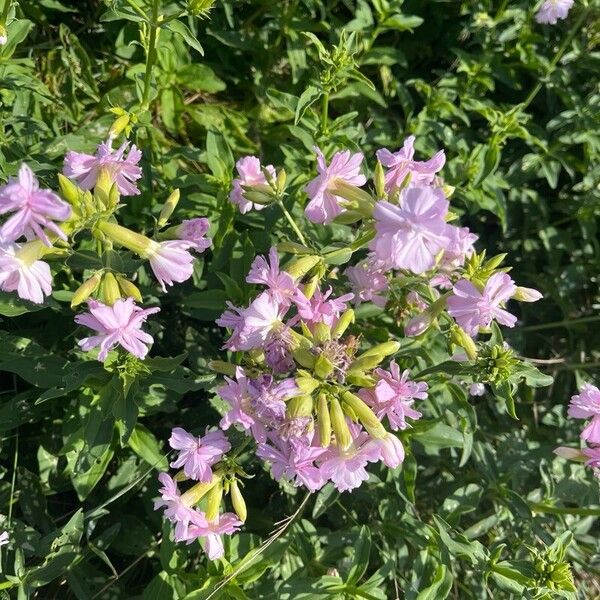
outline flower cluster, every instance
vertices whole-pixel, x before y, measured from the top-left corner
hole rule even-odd
[[[577,419],[590,419],[580,434],[580,438],[587,445],[582,449],[563,447],[559,447],[555,450],[556,454],[564,458],[584,461],[586,465],[593,468],[595,476],[600,478],[600,389],[589,383],[584,383],[581,387],[578,394],[572,395],[568,410],[568,416]]]
[[[179,191],[174,192],[166,202],[157,224],[157,239],[152,239],[116,224],[115,216],[119,208],[120,197],[140,194],[136,182],[143,176],[139,163],[143,154],[125,141],[116,151],[112,149],[113,136],[99,146],[95,155],[69,151],[65,157],[64,174],[59,176],[61,196],[49,189],[43,188],[30,168],[23,163],[17,175],[0,188],[0,215],[7,215],[0,228],[0,290],[15,293],[22,299],[40,304],[53,292],[53,281],[50,266],[43,258],[55,254],[76,252],[74,234],[88,230],[106,252],[116,243],[147,260],[162,289],[191,278],[196,253],[201,253],[212,244],[206,235],[210,226],[206,218],[190,219],[164,230],[179,198]],[[89,312],[76,316],[75,322],[91,329],[96,333],[79,341],[80,347],[86,351],[99,346],[98,360],[105,360],[110,350],[117,346],[143,360],[154,339],[141,329],[148,316],[158,312],[159,308],[144,309],[135,303],[142,301],[140,290],[125,275],[108,268],[91,274],[73,294],[72,307],[88,301]]]
[[[405,358],[396,356],[402,344],[392,338],[372,346],[354,327],[356,306],[369,301],[404,325],[405,336],[419,336],[431,327],[440,327],[451,345],[464,349],[455,357],[472,365],[467,377],[472,394],[483,394],[483,382],[493,387],[512,376],[515,360],[510,349],[500,345],[475,344],[474,338],[490,333],[495,323],[512,327],[518,319],[505,308],[508,300],[535,301],[542,297],[537,291],[517,286],[501,265],[503,256],[488,259],[475,251],[476,234],[454,224],[449,199],[452,191],[438,175],[445,162],[444,150],[425,161],[415,159],[415,138],[411,135],[397,152],[378,150],[372,192],[368,192],[363,153],[335,152],[328,162],[322,149],[316,148],[317,176],[301,188],[309,198],[303,214],[316,225],[334,223],[357,224],[357,239],[352,250],[364,253],[357,263],[346,268],[342,279],[337,269],[327,272],[333,254],[347,251],[343,247],[324,254],[304,244],[283,243],[253,261],[245,281],[259,288],[246,307],[230,303],[215,323],[229,331],[223,349],[238,359],[234,362],[213,361],[210,366],[225,377],[215,392],[228,404],[219,424],[221,431],[242,430],[258,458],[267,464],[274,479],[315,492],[330,482],[339,492],[352,491],[369,479],[368,465],[379,462],[391,469],[401,466],[406,453],[400,433],[423,416],[420,408],[428,398],[428,383],[414,380]],[[175,524],[175,539],[205,538],[209,555],[214,555],[214,532],[230,533],[235,529],[233,513],[221,513],[224,492],[229,491],[237,518],[245,521],[245,508],[238,510],[241,496],[237,483],[242,470],[234,457],[220,458],[216,467],[207,459],[214,452],[226,452],[219,446],[203,451],[205,442],[185,435],[182,441],[171,439],[173,449],[192,448],[201,468],[184,453],[171,467],[184,469],[172,477],[162,473],[162,499],[156,507],[165,508],[165,516]],[[239,159],[230,199],[243,214],[276,203],[285,211],[285,173],[270,165],[262,167],[257,156]],[[175,481],[197,479],[193,489],[180,496]],[[284,263],[280,252],[295,255]],[[215,530],[208,530],[206,523],[214,523]],[[194,519],[203,524],[192,529]]]

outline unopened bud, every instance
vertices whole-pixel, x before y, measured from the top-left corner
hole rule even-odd
[[[239,488],[236,478],[230,482],[230,496],[234,510],[240,520],[245,522],[247,518],[247,511],[246,504],[244,500],[243,496]]]
[[[234,364],[223,361],[217,360],[209,361],[208,366],[211,370],[234,378],[236,371],[236,367]]]
[[[380,439],[385,437],[387,433],[380,421],[368,405],[360,398],[350,392],[345,391],[342,396],[343,401],[350,407],[370,435],[375,438]]]
[[[384,357],[393,355],[397,353],[401,346],[399,342],[390,340],[389,341],[378,344],[369,349],[361,354],[360,358],[370,356],[380,356]]]
[[[296,362],[302,366],[308,369],[313,369],[315,365],[316,360],[314,355],[308,350],[304,348],[297,348],[292,351],[293,358]]]
[[[180,199],[180,189],[175,189],[169,196],[162,208],[157,224],[157,227],[160,228],[164,227],[168,222],[176,207]]]
[[[311,254],[313,251],[309,247],[293,242],[279,242],[277,246],[278,251],[293,254]]]
[[[359,372],[353,372],[347,374],[346,381],[348,384],[360,387],[366,388],[370,388],[375,386],[376,380],[372,377]]]
[[[450,199],[454,193],[455,189],[456,189],[455,186],[452,186],[448,184],[444,183],[441,187],[442,190],[444,194],[447,199]]]
[[[125,113],[118,117],[113,123],[109,131],[108,137],[113,139],[119,136],[129,125],[130,121],[130,117],[129,113]]]
[[[344,413],[339,402],[335,397],[330,400],[330,412],[332,428],[336,438],[337,443],[341,449],[345,449],[349,447],[352,442],[352,437],[347,424]]]
[[[313,404],[314,406],[313,398],[309,395],[302,395],[291,398],[288,402],[287,407],[288,414],[292,417],[306,417],[311,415],[313,411]]]
[[[361,356],[355,359],[351,364],[348,370],[349,374],[368,371],[376,367],[384,360],[385,356],[381,355],[371,355],[369,356]]]
[[[216,484],[221,482],[222,473],[213,473],[213,476],[210,482],[204,483],[201,482],[196,484],[182,495],[181,496],[181,501],[183,505],[189,507],[193,506],[199,502]]]
[[[323,393],[319,395],[317,406],[317,420],[320,442],[320,444],[324,449],[330,445],[331,437],[331,419],[326,395]]]
[[[562,458],[569,460],[574,460],[578,461],[583,462],[587,460],[587,458],[580,449],[565,447],[560,446],[554,449],[553,453]]]
[[[61,192],[61,196],[70,204],[74,207],[78,207],[80,200],[80,196],[81,192],[77,185],[73,183],[73,182],[62,174],[58,174],[59,185]]]
[[[341,179],[337,179],[335,182],[331,191],[335,193],[335,195],[344,199],[351,203],[352,208],[368,217],[372,216],[375,201],[369,193]]]
[[[157,243],[143,235],[132,231],[124,227],[113,222],[104,221],[100,221],[96,224],[96,228],[110,239],[139,255],[145,257],[151,250],[157,246]]]
[[[295,378],[296,385],[300,390],[306,394],[310,394],[320,386],[320,382],[311,376],[300,376]]]
[[[75,292],[71,301],[71,309],[86,301],[98,288],[100,284],[102,276],[101,272],[96,272],[81,285]]]
[[[305,284],[303,289],[303,293],[307,299],[311,299],[318,287],[321,278],[319,275],[315,275]]]
[[[333,328],[331,332],[332,337],[337,338],[341,337],[345,332],[349,326],[355,322],[355,314],[353,309],[348,309],[341,315],[336,324]]]
[[[223,484],[220,478],[211,489],[208,491],[205,515],[208,522],[213,521],[218,518],[223,495]]]
[[[141,303],[143,300],[142,296],[137,286],[130,281],[119,275],[117,275],[116,278],[123,297],[131,297],[137,302]]]
[[[381,163],[377,161],[374,174],[374,182],[377,199],[381,199],[386,197],[385,186],[385,174],[384,169]]]
[[[188,8],[192,15],[198,17],[205,16],[210,10],[213,6],[216,0],[188,0]]]
[[[326,379],[332,374],[334,370],[334,366],[332,362],[325,356],[322,354],[317,357],[313,368],[316,375],[322,379]]]
[[[244,191],[243,195],[245,199],[256,204],[263,205],[267,205],[272,203],[274,199],[272,195],[269,195],[265,193],[249,188],[248,191]]]
[[[293,260],[285,266],[285,271],[291,275],[294,279],[298,280],[302,278],[314,267],[321,261],[321,257],[317,255],[307,255]]]
[[[107,168],[101,168],[94,188],[94,199],[104,208],[109,208],[111,205],[111,200],[110,195],[113,184],[113,179],[111,174]]]
[[[470,360],[475,360],[477,357],[477,348],[473,340],[463,329],[456,325],[451,328],[450,337],[450,341],[456,345],[462,347]]]
[[[430,327],[433,322],[433,318],[431,314],[427,311],[426,311],[410,319],[406,324],[404,328],[405,335],[412,337],[416,337],[422,334]]]
[[[119,299],[121,298],[121,295],[118,283],[114,275],[110,272],[107,272],[103,275],[101,287],[101,293],[104,303],[111,306]]]
[[[535,302],[543,298],[543,296],[537,289],[518,286],[515,293],[512,297],[515,300],[523,302]]]
[[[287,177],[285,170],[283,168],[278,172],[276,180],[276,188],[279,195],[282,195],[285,190],[286,185]]]
[[[327,324],[323,323],[318,323],[313,326],[313,337],[317,344],[322,344],[327,341],[331,340],[331,329]]]

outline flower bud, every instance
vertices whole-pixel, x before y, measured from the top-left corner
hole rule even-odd
[[[222,473],[215,472],[210,482],[203,483],[199,482],[183,494],[181,496],[181,500],[184,505],[188,507],[193,506],[199,502],[217,483],[221,484]]]
[[[267,205],[272,203],[274,199],[272,195],[267,194],[263,192],[257,191],[248,186],[242,186],[244,189],[243,195],[245,199],[256,204],[263,205]]]
[[[130,121],[130,117],[129,113],[124,113],[115,120],[112,125],[110,129],[108,134],[109,138],[113,139],[119,136],[129,125]]]
[[[300,334],[292,329],[290,329],[289,332],[292,338],[292,349],[301,348],[305,350],[309,350],[313,347],[312,338],[312,334],[308,331],[304,331],[305,335]]]
[[[207,494],[207,499],[205,515],[208,521],[212,521],[218,518],[223,495],[223,487],[222,480],[219,478],[217,482],[210,489]]]
[[[341,315],[336,324],[331,331],[332,338],[338,338],[342,336],[345,332],[349,326],[355,322],[355,315],[353,309],[348,309]]]
[[[117,274],[116,278],[123,297],[130,297],[140,303],[143,302],[142,296],[137,286],[130,281],[123,277]]]
[[[341,179],[336,179],[331,191],[337,196],[342,198],[351,203],[352,208],[363,214],[367,217],[371,217],[375,205],[375,201],[369,193],[360,188],[348,183]]]
[[[352,374],[357,372],[361,372],[368,371],[376,367],[384,360],[385,356],[384,355],[380,355],[362,356],[355,359],[350,365],[348,370],[348,374]]]
[[[477,357],[477,348],[473,340],[463,329],[456,325],[451,327],[450,336],[450,341],[456,345],[462,347],[470,360],[475,360]]]
[[[313,399],[310,395],[300,395],[302,396],[297,396],[290,399],[287,404],[287,412],[292,417],[306,417],[312,415],[314,402]]]
[[[193,16],[205,16],[210,10],[213,6],[216,0],[188,0],[188,9]]]
[[[292,351],[293,358],[296,362],[302,366],[308,369],[313,369],[315,365],[316,360],[314,355],[308,350],[304,348],[297,348]]]
[[[247,511],[246,504],[239,488],[237,480],[233,479],[230,483],[230,496],[234,510],[240,520],[245,522],[247,518]]]
[[[580,449],[560,446],[554,449],[553,453],[562,458],[569,460],[574,460],[583,462],[587,460],[587,458]]]
[[[92,276],[85,281],[75,292],[71,301],[71,308],[74,308],[88,299],[98,288],[100,284],[102,276],[102,272],[95,272]]]
[[[295,279],[298,280],[302,278],[314,267],[321,261],[321,257],[317,255],[306,255],[293,260],[285,266],[285,271]]]
[[[113,179],[111,174],[107,168],[101,168],[95,185],[93,195],[96,202],[100,204],[100,206],[106,209],[111,206],[111,190],[113,186]]]
[[[279,242],[277,246],[278,251],[293,254],[310,254],[313,252],[311,248],[294,242]]]
[[[313,335],[314,339],[317,344],[322,344],[327,341],[331,340],[331,329],[327,324],[323,323],[316,323],[313,328]]]
[[[385,173],[382,165],[379,160],[377,162],[374,174],[374,182],[376,194],[378,199],[386,198],[385,185]]]
[[[208,366],[212,371],[229,376],[230,377],[234,377],[236,372],[236,367],[234,364],[223,361],[217,360],[209,361]]]
[[[58,176],[59,185],[61,192],[62,197],[70,204],[75,208],[79,207],[81,191],[70,179],[59,173]]]
[[[101,286],[101,295],[105,304],[111,306],[119,299],[121,298],[121,295],[118,283],[114,275],[110,272],[106,272],[103,276]]]
[[[397,353],[401,346],[399,342],[390,340],[389,341],[378,344],[369,349],[361,354],[359,358],[371,356],[380,356],[384,357],[393,355]]]
[[[416,337],[422,334],[430,327],[433,322],[433,316],[427,311],[426,311],[410,319],[406,324],[404,328],[405,335],[412,337]]]
[[[357,396],[347,391],[342,394],[342,398],[345,404],[349,406],[370,435],[375,438],[380,439],[385,437],[387,432],[375,414],[365,402]]]
[[[336,440],[337,443],[340,448],[345,449],[349,447],[352,441],[352,439],[344,413],[339,402],[335,397],[330,400],[330,409],[331,423]]]
[[[311,376],[307,375],[308,376],[300,376],[295,379],[296,386],[303,392],[306,394],[310,394],[320,386],[320,382]]]
[[[320,445],[325,448],[329,446],[331,439],[331,418],[326,395],[322,393],[318,396],[317,409],[317,421],[320,441]]]
[[[156,246],[156,242],[141,234],[132,231],[122,226],[112,222],[104,221],[100,221],[96,224],[96,228],[103,233],[110,239],[139,255],[144,257]]]
[[[334,364],[325,356],[322,354],[317,357],[314,366],[314,371],[316,375],[322,379],[326,379],[331,376],[334,370]]]
[[[315,275],[305,284],[303,289],[303,293],[307,299],[311,299],[319,285],[321,277],[319,275]]]
[[[537,289],[518,286],[515,293],[512,297],[515,300],[523,302],[535,302],[544,297]]]
[[[277,173],[276,184],[276,189],[280,197],[284,193],[287,179],[287,174],[283,168]]]
[[[175,189],[169,196],[162,208],[157,224],[157,226],[159,229],[165,226],[169,220],[175,209],[180,199],[180,189]]]

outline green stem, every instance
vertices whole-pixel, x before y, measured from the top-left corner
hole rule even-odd
[[[0,25],[6,25],[6,22],[8,15],[12,2],[12,0],[5,0],[5,1],[2,13],[0,17]]]
[[[278,199],[277,202],[283,213],[302,244],[306,246],[308,245],[306,240],[291,215],[285,207],[281,199]]]
[[[156,61],[157,53],[156,48],[159,28],[158,21],[159,0],[154,0],[152,8],[152,21],[150,25],[150,30],[148,44],[148,50],[146,56],[146,67],[145,71],[143,96],[141,106],[141,110],[142,112],[149,109],[150,103],[150,97],[152,73],[153,68]]]
[[[565,514],[583,516],[600,516],[600,507],[596,508],[576,508],[558,507],[541,503],[534,503],[530,505],[532,511],[541,513],[558,514]]]
[[[519,328],[522,331],[536,331],[557,328],[563,327],[567,328],[574,325],[600,321],[600,315],[594,315],[596,316],[591,316],[574,319],[566,319],[554,322],[527,326]]]
[[[581,13],[574,25],[570,28],[569,33],[564,40],[547,69],[544,75],[533,88],[521,106],[519,110],[524,111],[534,99],[540,91],[544,85],[544,79],[550,75],[560,60],[583,24],[589,15],[590,9],[588,8]]]
[[[324,135],[326,133],[328,124],[328,114],[329,96],[329,92],[325,92],[322,96],[321,101],[321,131]]]

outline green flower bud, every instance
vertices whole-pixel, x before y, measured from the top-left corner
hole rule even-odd
[[[317,344],[322,344],[327,341],[331,340],[331,330],[329,326],[324,323],[317,323],[313,329],[313,335],[314,339]]]
[[[380,356],[385,357],[393,355],[397,353],[401,346],[399,342],[390,340],[376,345],[362,353],[359,358],[371,356]]]
[[[223,487],[222,480],[219,478],[217,482],[211,487],[207,494],[207,499],[205,515],[208,521],[213,521],[218,517],[223,495]]]
[[[230,377],[234,377],[236,370],[236,365],[223,361],[217,360],[209,361],[208,366],[212,371],[226,375]]]
[[[349,447],[352,441],[352,439],[344,413],[339,402],[335,397],[330,400],[330,409],[331,423],[336,440],[337,443],[340,448],[345,449]]]
[[[295,361],[302,366],[308,369],[313,369],[315,365],[316,360],[314,355],[308,350],[304,348],[298,348],[294,350],[293,349],[292,354]]]
[[[278,251],[297,255],[312,254],[313,250],[306,246],[293,242],[279,242],[277,246]]]
[[[296,385],[300,390],[306,394],[310,394],[320,386],[320,382],[311,376],[300,376],[295,379]]]
[[[250,186],[243,186],[244,188],[248,187],[248,190],[243,193],[244,198],[253,203],[261,205],[267,205],[272,203],[274,199],[273,196],[268,194],[254,189],[256,186],[249,187]]]
[[[184,505],[190,507],[196,505],[217,483],[221,484],[222,472],[215,472],[210,482],[204,483],[201,482],[196,484],[182,495],[181,496],[181,500]]]
[[[276,187],[277,191],[280,196],[284,193],[286,185],[287,176],[285,171],[283,168],[278,172],[276,180]]]
[[[309,337],[306,337],[293,330],[289,330],[292,337],[293,344],[292,345],[293,348],[301,348],[305,350],[310,350],[313,346],[312,337],[312,333],[308,332]]]
[[[130,121],[130,117],[129,113],[125,113],[118,117],[114,122],[111,127],[109,131],[109,137],[114,139],[120,135],[129,125]]]
[[[301,279],[314,267],[321,261],[321,257],[317,255],[307,255],[293,260],[285,266],[285,271],[297,280]]]
[[[157,223],[157,227],[160,228],[164,227],[168,222],[176,207],[180,199],[180,189],[175,189],[169,196],[165,202],[162,209]]]
[[[71,308],[74,308],[88,299],[98,288],[100,284],[102,276],[102,272],[95,272],[92,276],[83,283],[75,292],[71,301]]]
[[[246,504],[239,488],[237,480],[233,479],[230,483],[230,496],[234,510],[240,520],[245,522],[247,518],[247,511]]]
[[[345,332],[348,327],[355,322],[355,314],[353,309],[348,309],[341,315],[331,332],[332,337],[337,338],[341,337]]]
[[[157,245],[153,240],[141,234],[132,231],[124,227],[113,222],[104,221],[100,221],[96,224],[96,228],[110,239],[130,250],[142,257],[146,257],[148,253]]]
[[[188,9],[193,16],[201,17],[207,15],[210,10],[213,6],[216,0],[188,0]]]
[[[59,173],[58,176],[59,185],[61,192],[62,197],[74,208],[78,208],[80,202],[81,192],[80,188],[76,185],[69,179],[63,175]]]
[[[103,276],[101,286],[101,295],[105,304],[112,306],[117,300],[121,298],[121,295],[118,283],[114,275],[110,272],[106,272]]]
[[[335,194],[335,195],[344,199],[351,203],[352,208],[353,208],[367,217],[371,217],[375,205],[375,201],[369,193],[362,189],[353,185],[352,185],[341,179],[337,179],[334,184],[332,190]]]
[[[360,398],[350,392],[347,391],[342,394],[342,398],[345,404],[349,406],[370,435],[375,438],[380,439],[385,437],[387,433],[380,421],[368,405]]]
[[[477,357],[477,348],[472,338],[461,328],[457,325],[451,326],[450,337],[450,341],[454,344],[464,349],[467,356],[470,360],[475,360]]]
[[[361,355],[361,356],[354,360],[351,364],[348,370],[348,374],[359,373],[365,372],[370,370],[376,367],[384,360],[385,356],[383,355],[375,355],[365,356]]]
[[[130,297],[140,303],[143,302],[142,296],[137,286],[130,281],[123,277],[117,274],[116,278],[123,297]]]
[[[292,417],[304,417],[312,415],[314,403],[313,398],[309,395],[300,395],[302,396],[297,396],[290,399],[287,404],[287,412]]]
[[[372,377],[359,372],[354,372],[348,374],[346,378],[346,382],[351,385],[360,387],[369,388],[373,387],[376,383],[376,380]]]
[[[319,275],[315,275],[315,276],[311,278],[307,284],[305,284],[303,291],[304,295],[309,299],[313,296],[319,284],[321,278]]]
[[[331,418],[326,395],[322,393],[318,396],[317,409],[317,421],[320,441],[320,445],[325,448],[329,446],[331,439]]]
[[[322,379],[326,379],[331,376],[334,370],[334,364],[325,356],[322,354],[317,357],[314,366],[314,371],[316,375]]]

